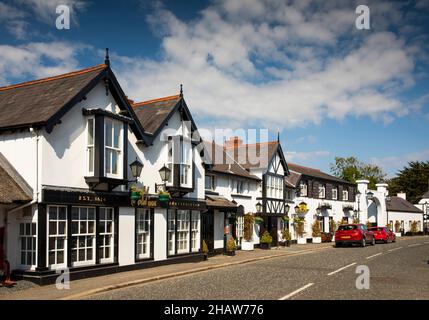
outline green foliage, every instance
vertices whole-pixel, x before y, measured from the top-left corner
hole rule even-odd
[[[294,218],[295,231],[298,236],[301,237],[305,234],[305,220],[306,219],[297,217],[298,218]]]
[[[398,172],[397,176],[388,181],[389,187],[388,187],[390,195],[395,195],[400,192],[405,192],[407,195],[407,199],[412,203],[417,203],[420,199],[423,194],[428,191],[429,187],[429,161],[424,162],[414,161],[408,163],[408,165]]]
[[[232,252],[236,250],[236,245],[235,240],[232,236],[227,242],[226,249],[228,252]]]
[[[334,233],[335,232],[337,228],[337,223],[333,220],[335,219],[331,219],[329,222],[329,225],[330,233]]]
[[[269,232],[267,231],[265,231],[262,236],[260,240],[260,243],[267,244],[271,244],[273,240],[273,239]]]
[[[354,224],[356,224],[360,223],[360,220],[358,218],[354,218],[353,221]]]
[[[202,247],[202,253],[204,254],[208,254],[209,252],[208,246],[207,245],[205,241],[206,240],[203,240]]]
[[[284,229],[286,230],[283,230],[282,235],[283,240],[286,241],[290,241],[292,237],[291,238],[291,234],[289,230],[288,229]]]
[[[410,229],[411,233],[416,233],[420,230],[418,230],[418,225],[417,221],[413,221],[411,224],[411,228]]]
[[[321,233],[320,222],[317,220],[316,219],[312,225],[312,236],[315,237],[320,237],[321,235]]]
[[[243,236],[246,241],[250,241],[252,240],[253,232],[253,228],[254,218],[252,214],[246,214],[244,217]]]
[[[381,167],[374,165],[365,163],[360,161],[355,157],[349,157],[345,158],[341,157],[335,157],[335,163],[331,163],[331,172],[337,177],[353,183],[360,179],[365,179],[369,180],[369,188],[374,189],[376,188],[375,184],[385,181],[386,175],[383,171]]]
[[[366,224],[367,228],[370,228],[374,225],[369,221],[367,221]]]

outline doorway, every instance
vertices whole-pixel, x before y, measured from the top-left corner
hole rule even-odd
[[[201,234],[202,238],[206,243],[210,254],[214,252],[214,215],[212,211],[207,211],[209,212],[202,213],[201,216],[202,225],[201,228]]]

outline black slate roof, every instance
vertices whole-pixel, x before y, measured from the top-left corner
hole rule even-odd
[[[386,205],[387,211],[388,211],[408,212],[413,213],[420,213],[422,214],[423,212],[408,201],[400,197],[394,196],[392,196],[390,201],[386,201]]]

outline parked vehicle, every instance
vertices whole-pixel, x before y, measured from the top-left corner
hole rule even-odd
[[[396,241],[396,236],[394,232],[388,228],[386,227],[371,227],[373,228],[368,229],[374,233],[375,242],[376,241],[381,241],[385,243],[394,242]]]
[[[362,224],[345,224],[339,226],[335,234],[335,242],[337,247],[345,245],[350,245],[357,244],[364,247],[368,244],[375,245],[375,239],[373,231],[368,230],[366,225]]]

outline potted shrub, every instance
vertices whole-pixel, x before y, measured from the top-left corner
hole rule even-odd
[[[290,247],[291,238],[291,234],[289,230],[288,229],[284,229],[286,230],[283,230],[282,235],[283,241],[284,239],[285,246]]]
[[[226,255],[233,256],[235,255],[236,247],[235,239],[232,237],[227,241],[226,248]]]
[[[370,228],[374,225],[369,221],[367,221],[366,224],[367,228]]]
[[[272,241],[273,241],[272,237],[268,231],[265,231],[262,236],[260,240],[260,245],[261,249],[266,249],[266,250],[271,248]]]
[[[411,224],[410,231],[412,236],[416,235],[418,231],[418,225],[417,221],[413,221]]]
[[[170,199],[170,193],[167,191],[160,191],[158,194],[158,196],[161,208],[162,207],[167,207],[168,203]]]
[[[206,240],[203,240],[202,245],[202,252],[204,256],[204,260],[207,260],[208,259],[208,255],[209,251],[208,247],[205,241]]]
[[[252,214],[249,213],[244,216],[243,237],[243,239],[241,247],[242,250],[247,251],[251,251],[254,249],[253,238],[253,234],[254,220],[255,220]]]
[[[316,219],[312,225],[312,231],[313,243],[321,243],[321,235],[320,222],[317,220]]]
[[[303,237],[305,233],[305,219],[303,218],[296,218],[295,217],[294,222],[295,231],[297,235],[297,243],[300,244],[306,244],[307,242],[306,238]]]
[[[359,224],[360,222],[361,221],[357,218],[354,218],[353,221],[354,224]]]

